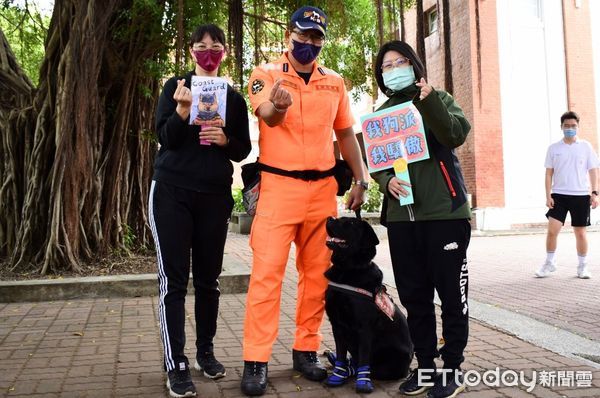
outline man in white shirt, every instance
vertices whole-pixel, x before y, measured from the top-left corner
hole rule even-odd
[[[561,116],[561,126],[564,138],[548,147],[545,163],[546,171],[545,181],[546,199],[548,226],[546,242],[547,257],[545,262],[539,270],[535,273],[538,278],[547,277],[550,273],[555,271],[555,252],[557,245],[557,237],[564,223],[568,211],[571,217],[571,224],[575,233],[578,258],[577,276],[582,279],[589,279],[591,274],[587,267],[586,258],[588,247],[586,232],[586,227],[590,225],[590,208],[595,209],[600,202],[598,191],[599,178],[598,173],[600,162],[590,143],[577,137],[577,133],[579,126],[579,116],[574,112],[568,111]]]

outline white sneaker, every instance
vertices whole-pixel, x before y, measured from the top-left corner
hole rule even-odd
[[[543,278],[549,276],[551,272],[557,271],[556,270],[555,263],[553,262],[546,261],[541,267],[538,271],[535,272],[536,277],[541,278]]]
[[[586,263],[578,265],[577,272],[577,274],[578,278],[583,279],[589,279],[591,278],[591,274],[587,267],[587,265]]]

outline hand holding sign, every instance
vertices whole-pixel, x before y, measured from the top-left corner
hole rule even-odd
[[[285,88],[281,87],[282,79],[277,79],[271,90],[269,100],[273,105],[276,111],[282,113],[286,111],[288,107],[292,105],[293,100],[291,95]]]
[[[414,203],[414,200],[410,182],[410,176],[408,172],[408,164],[405,158],[400,158],[395,161],[394,162],[393,166],[395,174],[395,178],[398,182],[399,185],[404,185],[404,187],[401,187],[399,199],[401,207],[402,206]]]

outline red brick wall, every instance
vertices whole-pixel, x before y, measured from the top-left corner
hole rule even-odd
[[[467,187],[467,191],[473,195],[473,204],[475,204],[478,196],[477,192],[475,152],[475,145],[477,134],[473,111],[473,68],[470,61],[471,55],[470,23],[471,19],[470,11],[466,1],[450,1],[451,11],[450,15],[453,74],[453,96],[464,111],[467,120],[471,123],[472,127],[466,142],[456,150],[460,159]]]
[[[565,40],[568,108],[580,115],[580,136],[593,144],[594,148],[598,148],[596,106],[592,44],[590,8],[588,1],[581,1],[579,9],[575,7],[575,1],[563,0],[563,9]]]
[[[476,173],[474,205],[481,208],[490,207],[504,207],[505,203],[504,182],[504,168],[502,134],[501,108],[499,75],[497,21],[496,3],[488,1],[479,1],[480,50],[478,55],[477,42],[476,0],[469,0],[470,21],[471,63],[473,87],[472,95],[473,105],[474,164]]]

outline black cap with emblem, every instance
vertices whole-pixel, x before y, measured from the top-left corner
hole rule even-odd
[[[325,13],[320,9],[316,7],[310,6],[305,6],[300,8],[294,12],[291,18],[291,24],[302,31],[314,29],[318,30],[324,34],[326,33],[327,23],[327,17]]]

